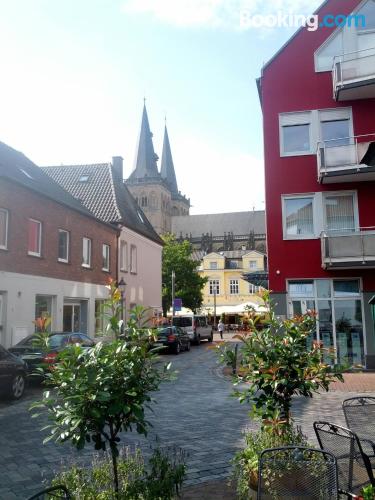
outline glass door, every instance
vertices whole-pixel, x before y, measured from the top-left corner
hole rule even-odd
[[[81,304],[64,304],[63,311],[63,331],[68,332],[80,332],[81,314]]]

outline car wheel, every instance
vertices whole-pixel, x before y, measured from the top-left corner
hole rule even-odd
[[[19,399],[23,396],[25,389],[25,375],[21,373],[20,373],[18,374],[17,374],[13,377],[10,389],[10,396],[14,399]]]
[[[186,351],[190,351],[191,347],[191,344],[189,340],[186,346]]]
[[[181,351],[181,347],[179,342],[177,342],[177,344],[175,346],[173,351],[175,355],[178,355]]]

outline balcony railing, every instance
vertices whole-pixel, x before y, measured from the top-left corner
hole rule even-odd
[[[375,97],[375,47],[363,50],[339,55],[334,57],[333,68],[333,90],[335,100],[342,101],[356,99],[370,98]]]
[[[321,234],[322,260],[322,264],[323,268],[332,270],[337,269],[352,269],[375,268],[375,227],[362,228],[354,231],[335,230],[333,231],[326,231]]]
[[[375,180],[375,133],[369,134],[335,139],[324,141],[319,141],[317,149],[317,158],[318,178],[319,182],[324,183],[351,182],[366,180]]]

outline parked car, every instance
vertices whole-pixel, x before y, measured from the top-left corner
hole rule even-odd
[[[208,322],[207,317],[202,315],[196,315],[192,313],[190,314],[178,315],[173,318],[173,325],[179,327],[186,332],[189,336],[191,342],[199,345],[202,340],[207,339],[208,342],[212,342],[213,338],[213,329],[212,325],[209,325]]]
[[[54,332],[49,335],[49,349],[46,353],[39,347],[35,345],[35,335],[28,336],[9,349],[10,352],[18,356],[27,363],[29,375],[35,373],[35,369],[44,365],[50,365],[54,363],[59,352],[65,347],[70,344],[79,344],[87,348],[95,346],[95,342],[85,334],[79,332],[75,333],[67,332]]]
[[[159,346],[165,346],[169,348],[169,350],[175,354],[179,354],[183,350],[189,351],[191,344],[190,340],[189,335],[180,328],[175,326],[167,326],[156,329],[157,339],[158,340],[154,343],[154,347]]]
[[[9,396],[14,399],[20,399],[24,393],[26,384],[27,366],[25,362],[4,348],[0,344],[0,390],[2,394]]]

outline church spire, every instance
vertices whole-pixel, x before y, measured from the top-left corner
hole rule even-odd
[[[136,161],[134,169],[130,176],[131,179],[150,177],[158,177],[159,175],[157,165],[158,156],[156,154],[153,147],[152,134],[150,129],[146,107],[144,99],[144,104],[142,116],[141,128],[139,137]]]
[[[165,124],[164,135],[163,146],[161,166],[161,176],[166,182],[173,193],[178,193],[178,188],[177,183],[173,161],[171,151],[169,139],[166,125]]]

